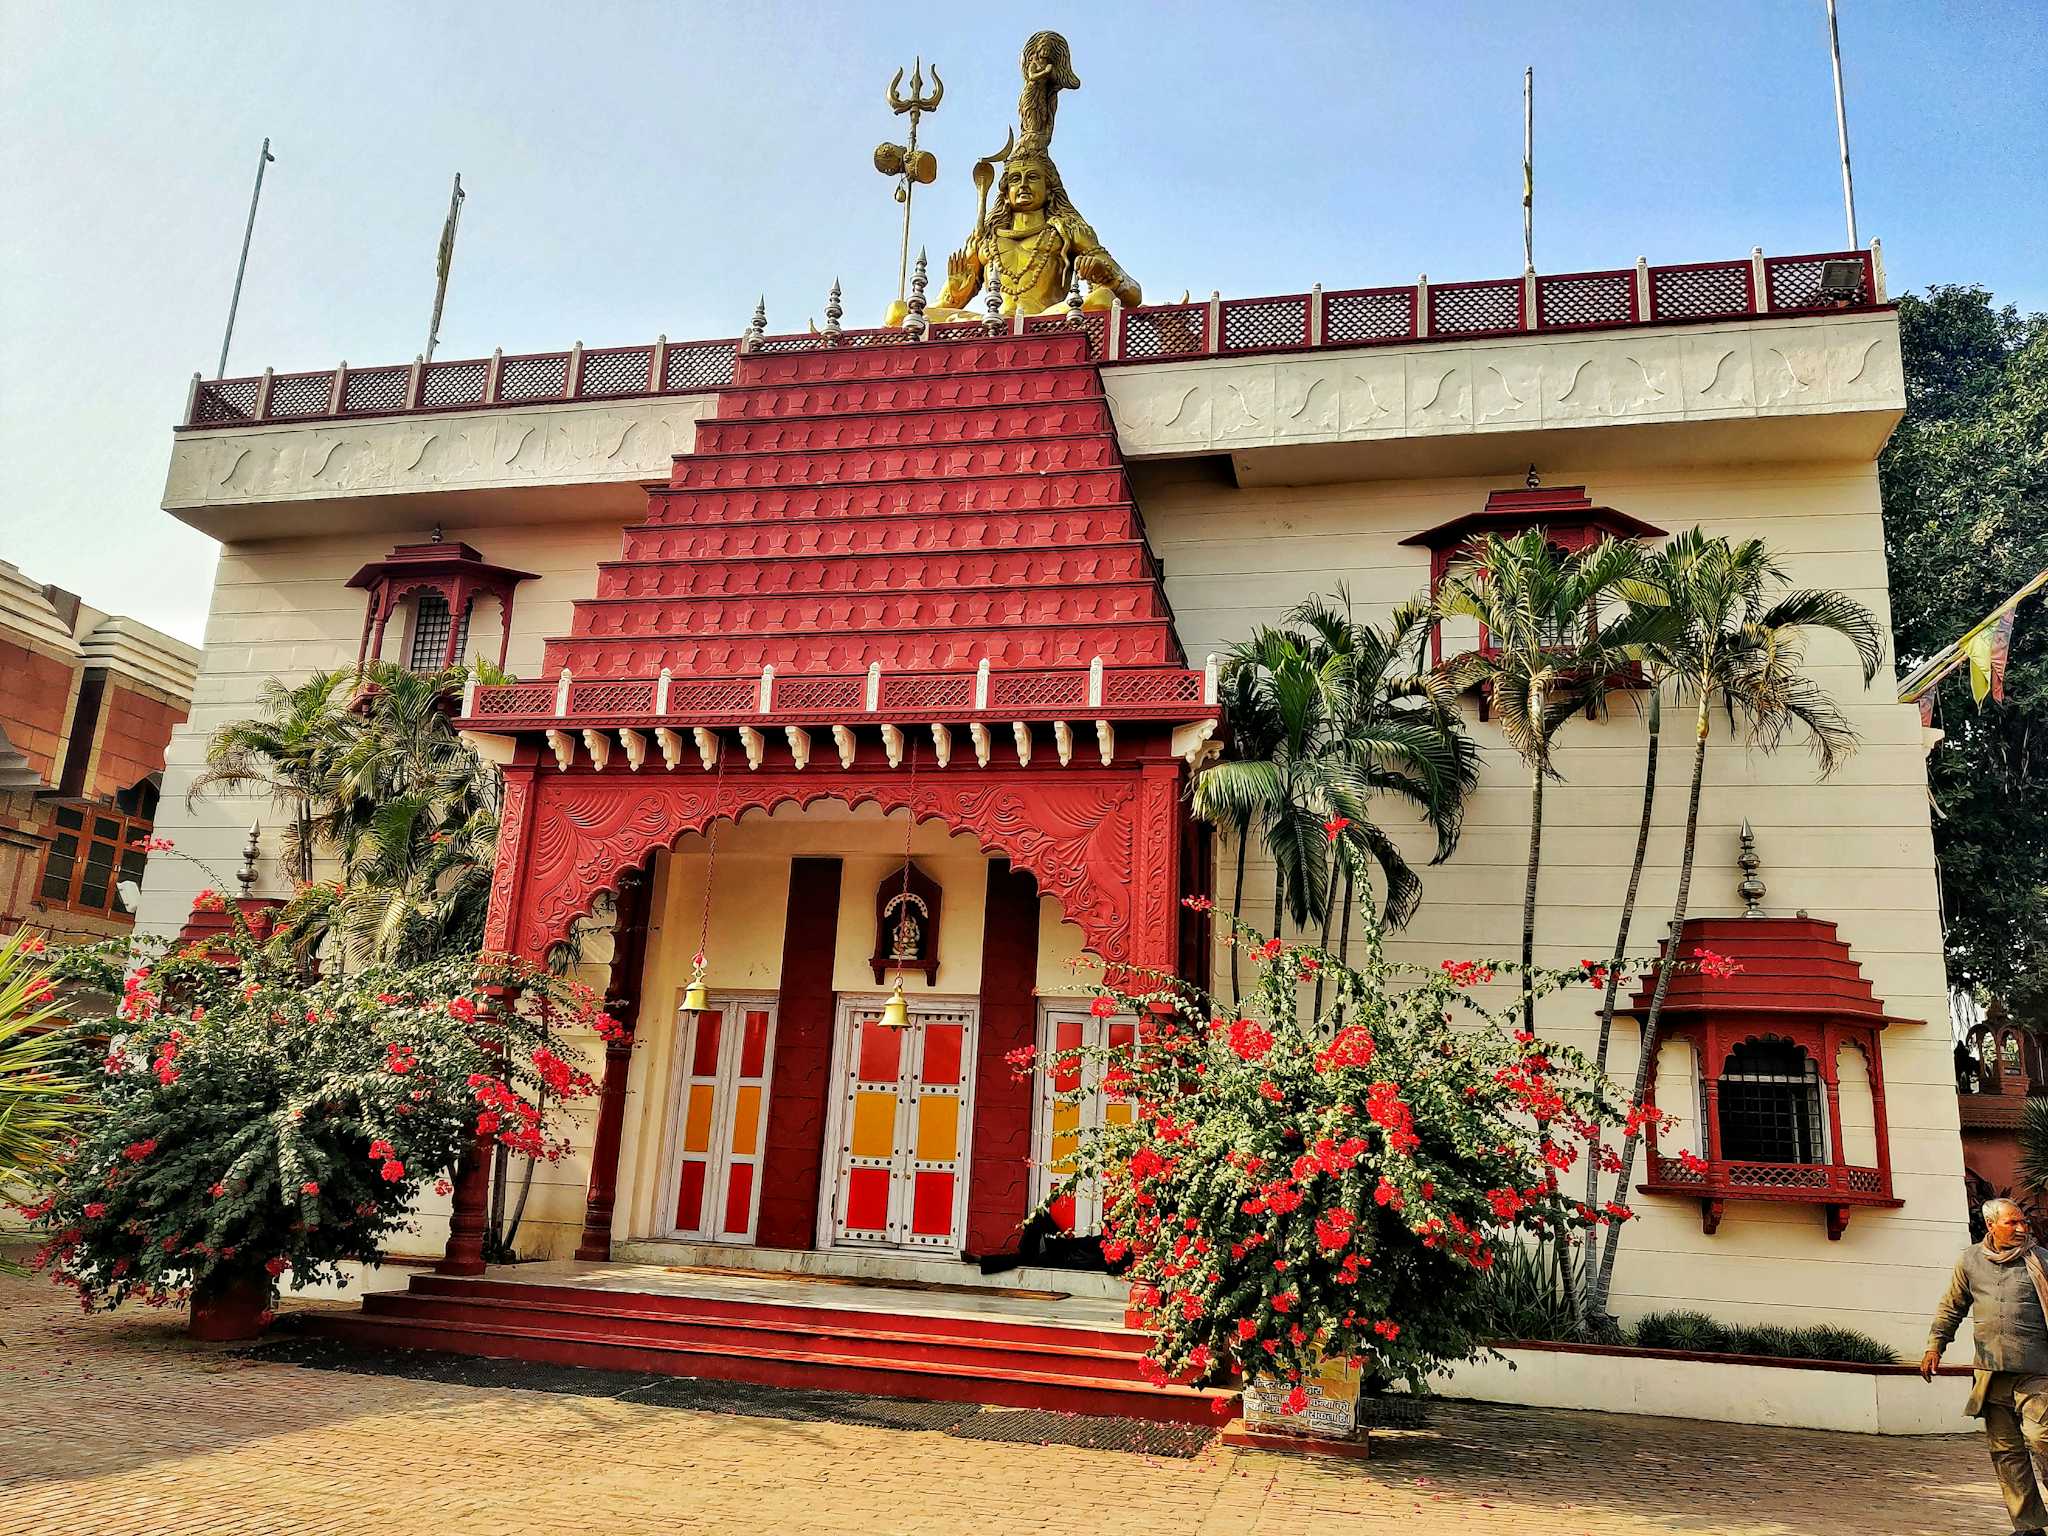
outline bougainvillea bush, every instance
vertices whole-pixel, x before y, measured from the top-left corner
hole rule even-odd
[[[565,1036],[577,1030],[617,1033],[588,990],[505,960],[442,960],[407,969],[370,966],[339,977],[311,975],[279,942],[261,946],[244,930],[207,953],[158,945],[75,954],[62,961],[69,981],[96,984],[110,993],[107,1015],[80,1028],[110,1041],[96,1065],[94,1095],[103,1110],[62,1157],[49,1195],[30,1211],[48,1235],[35,1262],[78,1292],[88,1311],[136,1299],[159,1305],[216,1295],[253,1281],[272,1288],[288,1269],[293,1287],[340,1278],[343,1261],[373,1263],[424,1186],[444,1194],[459,1155],[480,1135],[546,1159],[566,1149],[554,1126],[563,1103],[595,1091]],[[485,1007],[492,988],[518,987],[520,1002],[511,1012]]]
[[[1519,1005],[1489,1011],[1471,989],[1512,967],[1453,961],[1434,968],[1388,962],[1369,923],[1366,962],[1355,970],[1322,951],[1265,939],[1233,921],[1234,935],[1261,970],[1247,1015],[1219,1011],[1208,997],[1170,978],[1140,980],[1150,992],[1105,991],[1093,1004],[1098,1015],[1137,1014],[1136,1047],[1096,1054],[1084,1077],[1137,1106],[1131,1122],[1086,1133],[1058,1198],[1088,1178],[1102,1181],[1104,1254],[1127,1269],[1133,1303],[1155,1334],[1149,1368],[1154,1377],[1220,1383],[1239,1375],[1305,1381],[1324,1358],[1347,1358],[1376,1379],[1417,1381],[1442,1365],[1481,1355],[1488,1334],[1485,1275],[1512,1242],[1576,1237],[1629,1213],[1617,1204],[1595,1211],[1565,1194],[1563,1180],[1587,1153],[1594,1126],[1630,1120],[1614,1089],[1577,1054],[1519,1030]],[[1297,1015],[1300,983],[1321,974],[1331,1004],[1319,1018]],[[1531,977],[1538,994],[1589,982],[1585,968]],[[1307,1395],[1297,1384],[1288,1405],[1298,1411]]]

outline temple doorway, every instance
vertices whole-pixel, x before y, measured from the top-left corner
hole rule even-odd
[[[679,1106],[671,1166],[673,1236],[746,1245],[754,1242],[760,1197],[760,1177],[774,1049],[776,999],[772,994],[714,994],[710,1010],[677,1013],[679,1079],[674,1100]]]
[[[884,996],[843,995],[838,1001],[827,1130],[828,1179],[819,1219],[819,1246],[879,1249],[957,1257],[964,1249],[978,1005],[973,998],[921,997],[910,1000],[908,1028],[892,1028],[880,1022]]]

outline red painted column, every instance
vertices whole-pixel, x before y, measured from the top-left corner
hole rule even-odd
[[[604,1002],[605,1011],[621,1026],[622,1036],[606,1043],[602,1088],[593,1145],[584,1230],[574,1257],[581,1261],[609,1261],[625,1103],[633,1041],[640,1011],[647,919],[648,879],[638,868],[621,872],[616,899],[613,958]]]
[[[833,968],[840,899],[841,863],[835,858],[792,859],[757,1230],[760,1246],[799,1249],[814,1248],[836,1003]]]
[[[1136,967],[1172,972],[1178,963],[1181,830],[1179,807],[1181,764],[1176,758],[1156,758],[1141,763],[1132,881],[1132,931],[1127,949],[1128,960]],[[1148,991],[1156,984],[1139,977],[1141,988]]]
[[[1028,1076],[1020,1078],[1005,1058],[1008,1052],[1033,1044],[1036,1027],[1035,985],[1038,961],[1039,894],[1034,877],[999,858],[988,864],[968,1202],[965,1249],[973,1257],[1016,1252],[1029,1203],[1033,1084]]]

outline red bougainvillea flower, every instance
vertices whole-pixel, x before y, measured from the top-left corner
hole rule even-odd
[[[306,1181],[301,1186],[301,1193],[310,1196],[317,1196],[320,1191],[320,1185],[315,1181]]]
[[[1032,1046],[1022,1046],[1005,1053],[1005,1062],[1019,1075],[1028,1074],[1034,1066],[1036,1054],[1036,1048]]]
[[[1329,842],[1334,843],[1347,827],[1351,825],[1350,819],[1342,816],[1333,816],[1322,824]]]
[[[403,1179],[405,1172],[404,1164],[395,1158],[384,1161],[380,1169],[380,1176],[386,1182],[396,1183]]]
[[[282,1257],[274,1257],[266,1262],[265,1269],[268,1274],[274,1278],[282,1274],[288,1266],[287,1260]]]
[[[1581,967],[1589,984],[1595,988],[1604,988],[1610,975],[1608,966],[1594,959],[1583,959],[1581,963]]]
[[[1702,946],[1697,946],[1691,951],[1703,975],[1719,979],[1726,979],[1740,972],[1744,968],[1729,957]]]
[[[478,1013],[478,1007],[474,1000],[466,996],[459,996],[449,1000],[447,1007],[448,1014],[463,1023],[473,1023]]]
[[[451,1193],[452,1186],[446,1178],[436,1179],[433,1189],[436,1195],[445,1197]]]
[[[1189,909],[1196,912],[1207,912],[1213,910],[1214,902],[1210,897],[1203,895],[1191,895],[1183,898],[1182,904]]]
[[[1106,1019],[1114,1016],[1118,1011],[1117,1000],[1104,994],[1093,999],[1090,1005],[1090,1012],[1094,1017]]]
[[[1289,1415],[1297,1415],[1305,1412],[1308,1405],[1307,1395],[1304,1387],[1296,1384],[1283,1401],[1282,1412]]]
[[[1284,948],[1283,940],[1275,936],[1267,941],[1253,952],[1255,959],[1269,962],[1278,956]]]
[[[1319,1071],[1327,1072],[1339,1068],[1362,1068],[1370,1064],[1375,1050],[1374,1040],[1368,1028],[1362,1025],[1349,1025],[1339,1031],[1315,1058],[1315,1065]]]
[[[83,1215],[89,1219],[97,1219],[104,1216],[107,1208],[103,1202],[89,1202],[83,1208]]]
[[[1253,1020],[1239,1019],[1230,1024],[1228,1031],[1228,1043],[1232,1051],[1243,1060],[1251,1061],[1263,1058],[1271,1049],[1275,1041],[1273,1032]]]
[[[1679,1163],[1689,1172],[1703,1176],[1708,1170],[1707,1162],[1689,1149],[1681,1149],[1678,1154]]]
[[[224,1183],[217,1182],[209,1187],[209,1193],[211,1197],[217,1199],[225,1197],[227,1191]]]
[[[128,1144],[124,1149],[122,1154],[127,1160],[138,1163],[154,1152],[158,1143],[154,1137]]]
[[[1466,988],[1491,981],[1495,974],[1494,967],[1480,962],[1465,960],[1458,961],[1446,960],[1440,963],[1440,968],[1450,976],[1456,986]]]

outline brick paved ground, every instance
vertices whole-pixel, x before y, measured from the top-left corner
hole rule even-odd
[[[1334,1463],[1212,1448],[1193,1461],[965,1440],[936,1434],[712,1414],[612,1400],[318,1371],[238,1359],[183,1339],[178,1318],[148,1313],[84,1319],[47,1285],[0,1278],[0,1533],[75,1536],[373,1533],[599,1533],[772,1532],[1010,1536],[1172,1532],[1179,1536],[1299,1536],[1310,1531],[1403,1532],[1405,1536],[1602,1536],[1643,1532],[1776,1536],[1809,1533],[1957,1536],[2005,1529],[1979,1441],[1967,1436],[1895,1439],[1780,1432],[1669,1420],[1438,1404],[1431,1430],[1377,1435],[1369,1464]]]

